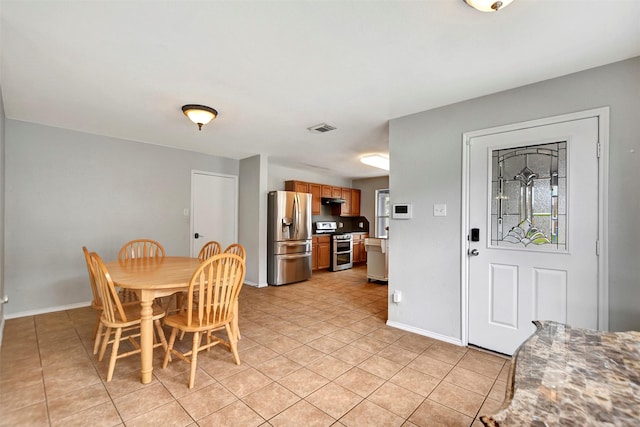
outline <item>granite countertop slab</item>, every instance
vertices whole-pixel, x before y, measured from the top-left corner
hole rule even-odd
[[[517,351],[512,360],[505,401],[501,409],[492,416],[481,416],[481,422],[490,427],[526,426],[640,426],[640,332],[611,332],[574,328],[560,323],[548,321],[534,322],[538,329]]]

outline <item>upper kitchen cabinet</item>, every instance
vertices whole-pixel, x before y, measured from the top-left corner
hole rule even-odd
[[[321,215],[321,184],[310,183],[299,181],[285,181],[285,190],[290,191],[308,193],[312,194],[312,215]]]
[[[351,192],[351,215],[354,216],[360,216],[360,208],[361,190],[357,189],[352,189]]]
[[[342,210],[341,215],[347,216],[351,215],[351,189],[347,188],[343,188],[341,192],[342,199],[346,200],[345,201],[344,203],[340,205],[340,206]]]
[[[322,198],[331,198],[344,199],[345,203],[332,205],[332,214],[336,216],[351,217],[360,216],[360,207],[361,191],[358,189],[345,188],[300,181],[291,180],[285,182],[285,191],[303,192],[312,194],[312,215],[321,215]]]
[[[309,185],[307,182],[295,181],[286,181],[285,184],[285,190],[288,191],[301,192],[305,193],[309,193]]]
[[[321,211],[321,185],[319,184],[309,183],[308,185],[309,191],[312,195],[312,215],[320,215]]]
[[[334,205],[332,214],[340,216],[349,217],[360,216],[360,201],[361,191],[358,189],[341,188],[341,198],[345,200],[345,203],[338,205]]]

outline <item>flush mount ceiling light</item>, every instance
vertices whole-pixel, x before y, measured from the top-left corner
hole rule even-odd
[[[499,10],[509,5],[513,0],[464,0],[468,5],[480,11],[485,12],[494,12]]]
[[[379,154],[373,154],[371,155],[366,155],[360,158],[361,163],[371,166],[389,171],[389,157]]]
[[[210,107],[202,105],[190,104],[182,106],[182,110],[185,115],[193,122],[198,125],[199,130],[201,130],[202,126],[207,124],[211,121],[217,117],[218,113],[216,110]]]

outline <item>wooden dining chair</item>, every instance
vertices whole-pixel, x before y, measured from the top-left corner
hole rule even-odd
[[[212,256],[220,254],[222,251],[221,244],[215,241],[210,241],[203,246],[198,254],[198,258],[202,261],[206,260]]]
[[[93,331],[94,339],[94,345],[98,345],[103,334],[98,334],[98,330],[103,308],[95,280],[95,275],[90,257],[90,253],[84,245],[82,248],[85,258],[93,298],[91,304],[91,306],[97,313],[95,326]],[[122,289],[118,294],[119,298],[124,305],[132,304],[139,308],[139,303],[135,297],[135,293],[131,292],[132,296],[125,295]]]
[[[164,258],[165,254],[165,251],[162,245],[157,241],[149,239],[138,239],[127,242],[120,250],[118,256],[118,260],[123,260],[139,258]]]
[[[204,261],[212,256],[220,254],[222,250],[220,243],[215,241],[209,241],[202,247],[198,255],[198,258],[201,262]],[[185,309],[186,299],[186,291],[176,295],[176,297],[178,300],[176,305]],[[181,340],[184,338],[185,332],[183,329],[179,338]],[[168,313],[174,310],[168,309]]]
[[[224,251],[224,253],[230,253],[235,254],[239,256],[246,262],[246,253],[245,249],[242,244],[237,243],[233,243],[228,246]]]
[[[165,258],[165,251],[162,245],[157,241],[150,239],[136,239],[128,242],[121,248],[118,255],[118,259],[122,261],[130,259],[145,258]],[[127,289],[123,289],[121,292],[121,299],[126,302],[138,300],[135,293]],[[168,308],[173,298],[169,298],[166,309]]]
[[[100,337],[97,333],[103,308],[102,305],[97,288],[94,274],[91,261],[90,254],[85,245],[82,248],[84,254],[91,287],[93,299],[92,298],[91,307],[97,311],[97,317],[95,325],[93,332],[94,338],[94,346],[97,339],[98,341]]]
[[[246,252],[244,246],[238,243],[233,243],[228,246],[224,251],[224,253],[231,253],[240,256],[246,264]],[[241,339],[241,336],[239,328],[239,314],[238,312],[234,318],[233,326],[238,340]],[[236,302],[235,310],[238,311],[238,303]]]
[[[232,327],[233,318],[236,314],[234,308],[244,281],[245,273],[245,264],[241,257],[234,254],[218,254],[202,262],[189,281],[186,310],[174,315],[166,316],[165,325],[170,326],[172,330],[162,368],[166,368],[172,354],[190,364],[189,388],[193,388],[197,366],[197,356],[199,352],[219,344],[226,346],[232,352],[235,363],[239,365],[240,361],[237,349],[237,337]],[[183,353],[173,347],[179,330],[193,333],[192,347],[190,351]],[[222,329],[226,331],[227,341],[211,333]],[[205,343],[201,342],[206,337]]]
[[[107,382],[111,382],[117,359],[127,357],[141,352],[141,348],[136,338],[140,338],[140,304],[123,304],[120,300],[118,293],[103,261],[94,251],[90,254],[91,264],[94,274],[96,286],[103,308],[97,334],[102,335],[102,329],[105,328],[104,337],[100,346],[99,361],[103,360],[108,344],[112,344],[112,347],[107,376]],[[153,347],[162,346],[166,352],[167,344],[160,320],[166,315],[162,308],[154,304],[152,316],[160,341],[159,343],[154,343]],[[118,354],[120,342],[126,340],[133,346],[133,350]],[[98,353],[99,343],[97,340],[94,344],[93,354]],[[111,332],[115,334],[111,340]]]

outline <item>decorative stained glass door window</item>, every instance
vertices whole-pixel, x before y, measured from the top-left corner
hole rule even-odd
[[[566,171],[567,147],[566,142],[552,143],[505,149],[492,150],[491,245],[503,248],[520,248],[563,251],[567,251],[567,222],[566,201],[567,177]]]

